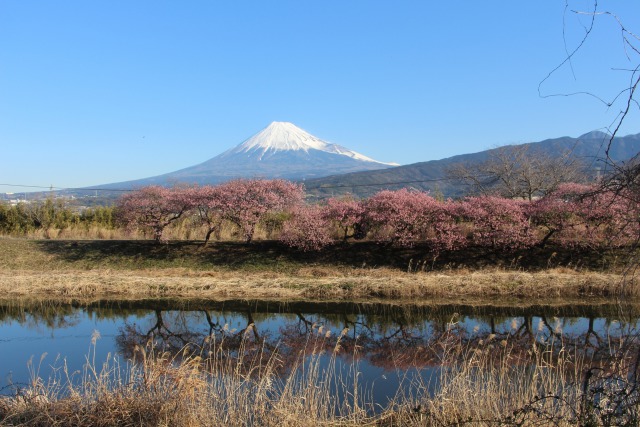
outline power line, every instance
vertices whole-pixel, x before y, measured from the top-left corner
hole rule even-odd
[[[323,185],[312,187],[304,187],[307,189],[322,189],[343,188],[366,187],[384,186],[388,186],[419,183],[437,182],[453,180],[458,180],[458,178],[434,178],[431,179],[403,181],[380,183],[358,184],[343,184],[329,185],[325,186]]]
[[[19,184],[12,184],[0,183],[0,186],[9,186],[13,187],[30,188],[37,188],[50,190],[51,189],[59,189],[58,187],[46,186],[27,185]]]
[[[136,190],[130,189],[118,189],[96,188],[72,188],[49,186],[42,186],[34,185],[18,184],[0,183],[0,186],[6,186],[22,188],[34,188],[47,190],[70,191],[98,191],[129,192]]]
[[[75,191],[91,191],[120,192],[131,192],[137,190],[135,189],[115,189],[95,188],[65,188],[62,190]]]
[[[313,186],[309,187],[305,186],[306,189],[323,189],[346,188],[365,187],[390,186],[421,183],[438,182],[453,180],[458,178],[431,178],[433,179],[414,180],[400,181],[379,183],[357,184],[345,184],[327,185]],[[71,191],[89,191],[122,192],[128,192],[135,191],[135,189],[92,188],[73,188],[49,186],[44,186],[19,184],[0,183],[0,186],[7,186],[23,188],[34,188],[46,190]]]

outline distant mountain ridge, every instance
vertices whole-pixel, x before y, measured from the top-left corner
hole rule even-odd
[[[214,184],[237,178],[281,178],[304,182],[308,194],[315,200],[347,193],[360,197],[367,197],[383,189],[398,189],[407,187],[442,195],[446,197],[458,197],[464,195],[468,188],[446,178],[446,170],[455,163],[478,163],[488,160],[493,152],[504,147],[400,166],[376,161],[344,147],[326,142],[287,122],[273,122],[267,127],[238,145],[209,160],[188,168],[150,178],[90,187],[94,189],[130,189],[148,185],[203,184]],[[604,132],[592,131],[576,138],[563,137],[522,144],[551,155],[561,155],[567,151],[584,160],[589,166],[593,174],[607,172],[601,159],[605,156],[605,147],[611,137]],[[615,162],[626,161],[640,153],[640,134],[614,138],[609,154]],[[63,193],[77,195],[94,194],[94,190],[67,190]],[[105,198],[117,197],[121,192],[102,192]]]
[[[457,163],[479,163],[488,160],[496,148],[475,153],[463,154],[443,159],[416,163],[383,170],[354,173],[309,180],[305,182],[307,192],[319,198],[339,195],[348,193],[361,197],[367,197],[383,189],[396,189],[408,187],[440,194],[446,197],[460,197],[468,189],[446,178],[446,169]],[[561,155],[569,150],[577,157],[583,159],[594,175],[598,172],[595,168],[600,168],[600,173],[606,173],[602,160],[605,156],[605,148],[609,141],[610,136],[604,132],[592,131],[576,138],[564,137],[519,145],[528,145],[533,149],[551,155]],[[609,154],[612,160],[616,162],[627,161],[640,153],[640,134],[614,138]]]

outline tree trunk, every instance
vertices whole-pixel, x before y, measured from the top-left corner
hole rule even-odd
[[[207,246],[210,239],[211,234],[216,230],[213,228],[209,228],[206,234],[205,239],[203,246],[205,247]]]
[[[557,230],[558,229],[551,229],[544,237],[539,244],[539,247],[543,248],[551,237]]]

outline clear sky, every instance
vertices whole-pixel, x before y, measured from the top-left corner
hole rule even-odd
[[[380,161],[407,164],[487,149],[499,145],[536,141],[559,136],[575,136],[611,125],[622,105],[607,107],[590,96],[539,97],[538,85],[580,41],[591,16],[572,14],[571,9],[589,10],[591,1],[568,2],[547,0],[445,1],[403,0],[248,1],[82,0],[48,1],[0,0],[0,183],[69,187],[87,186],[154,176],[200,163],[236,145],[274,121],[288,121],[325,140],[345,146]],[[629,84],[628,68],[638,66],[638,53],[626,57],[621,35],[610,16],[598,16],[594,30],[579,53],[540,87],[544,95],[588,90],[608,100]],[[640,34],[640,2],[636,0],[598,0],[598,10],[616,12],[630,30]],[[620,134],[640,133],[637,107]],[[25,188],[0,186],[0,192],[21,191]]]

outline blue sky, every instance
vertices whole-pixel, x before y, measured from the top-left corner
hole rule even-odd
[[[377,160],[407,164],[487,149],[499,145],[527,142],[603,129],[614,121],[620,105],[609,108],[587,95],[540,98],[537,86],[566,56],[563,29],[568,50],[574,49],[591,17],[570,12],[572,8],[587,10],[593,5],[588,1],[570,2],[543,0],[517,1],[300,1],[164,1],[160,0],[62,1],[0,0],[0,183],[77,187],[148,177],[200,163],[236,145],[274,121],[289,121],[325,140],[345,146]],[[594,30],[580,52],[541,86],[543,94],[589,91],[609,100],[629,83],[629,73],[613,69],[638,66],[638,54],[626,57],[619,31],[610,16],[598,16]],[[640,34],[640,1],[599,0],[599,10],[616,12],[628,28]],[[628,118],[621,134],[640,132],[637,112]],[[16,187],[0,186],[0,192],[26,190]]]

